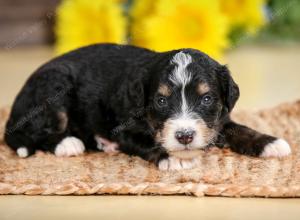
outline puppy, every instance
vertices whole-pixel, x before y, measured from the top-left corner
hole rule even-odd
[[[228,146],[234,151],[245,155],[267,157],[273,156],[280,157],[290,154],[291,150],[286,141],[256,131],[234,122],[230,119],[230,113],[239,97],[239,89],[232,78],[228,69],[200,51],[192,49],[183,49],[159,53],[138,47],[112,44],[98,44],[75,50],[52,60],[41,67],[30,77],[16,98],[6,128],[5,138],[6,142],[21,157],[27,157],[33,154],[37,150],[49,151],[58,156],[73,156],[81,154],[87,150],[103,150],[107,152],[121,151],[126,154],[139,156],[145,160],[155,163],[162,170],[174,170],[191,168],[197,165],[197,160],[181,156],[199,149],[203,149],[213,144],[221,147]]]

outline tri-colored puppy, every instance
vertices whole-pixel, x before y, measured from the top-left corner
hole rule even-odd
[[[119,151],[131,155],[136,155],[159,166],[161,170],[192,168],[197,164],[193,158],[182,159],[181,154],[213,145],[221,147],[227,145],[234,151],[245,155],[266,157],[271,156],[281,157],[290,154],[290,148],[287,142],[281,139],[260,133],[244,126],[234,123],[230,118],[230,113],[239,97],[239,88],[233,80],[227,68],[200,51],[192,49],[183,49],[160,53],[137,47],[112,44],[99,44],[78,49],[54,59],[39,68],[29,79],[15,100],[10,117],[6,127],[5,139],[8,145],[15,150],[20,157],[28,157],[38,149],[52,152],[59,156],[71,156],[81,154],[86,150],[93,149],[108,151]]]

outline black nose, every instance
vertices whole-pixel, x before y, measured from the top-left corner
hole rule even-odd
[[[186,129],[188,130],[181,130],[176,132],[175,135],[175,136],[179,143],[186,145],[192,142],[193,140],[193,139],[195,132],[194,130],[190,130]]]

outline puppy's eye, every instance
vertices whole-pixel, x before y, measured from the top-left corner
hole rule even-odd
[[[167,105],[167,99],[164,97],[159,97],[157,100],[157,104],[161,107],[163,107]]]
[[[213,103],[213,98],[211,96],[207,95],[206,95],[202,98],[201,103],[202,105],[209,106]]]

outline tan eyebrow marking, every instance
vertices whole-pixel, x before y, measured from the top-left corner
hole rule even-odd
[[[208,84],[206,83],[202,83],[204,82],[200,83],[199,82],[197,89],[198,94],[201,95],[202,95],[210,91],[210,88]]]
[[[166,96],[170,96],[171,94],[171,90],[167,85],[163,84],[162,83],[159,87],[158,91],[161,95]]]

